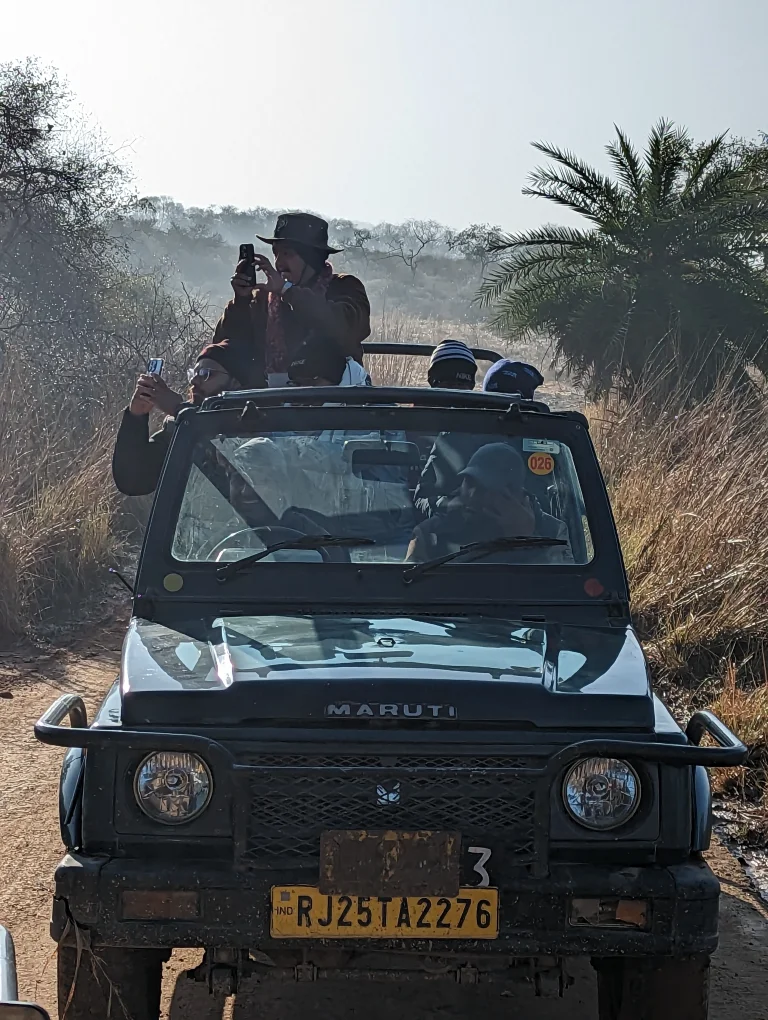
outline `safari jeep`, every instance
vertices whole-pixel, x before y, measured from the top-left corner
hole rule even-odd
[[[330,978],[444,979],[473,984],[527,979],[538,990],[567,994],[572,958],[586,958],[596,970],[600,1020],[705,1020],[710,956],[718,939],[718,882],[701,856],[710,840],[710,790],[706,767],[739,764],[745,746],[711,713],[695,713],[684,732],[651,689],[648,668],[631,622],[626,578],[611,510],[585,418],[505,395],[427,389],[366,387],[265,390],[225,394],[181,414],[147,527],[119,679],[90,725],[81,698],[65,694],[35,727],[39,740],[68,748],[61,779],[61,827],[66,853],[56,872],[51,933],[58,944],[60,1011],[72,1020],[118,1016],[157,1020],[162,964],[176,946],[206,949],[197,977],[235,989],[243,975],[271,981],[313,981]],[[445,454],[434,476],[446,491],[425,508],[419,497],[435,443]]]

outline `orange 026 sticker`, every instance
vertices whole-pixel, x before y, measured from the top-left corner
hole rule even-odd
[[[555,464],[553,457],[549,454],[545,453],[533,453],[528,459],[528,466],[531,472],[537,475],[546,475],[553,472]]]

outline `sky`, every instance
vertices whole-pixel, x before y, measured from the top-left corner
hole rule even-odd
[[[486,221],[514,231],[563,217],[545,202],[520,195],[527,175],[540,161],[530,142],[551,141],[600,166],[616,122],[640,145],[660,116],[685,125],[700,140],[726,130],[749,137],[768,129],[766,39],[768,35],[768,3],[762,0],[526,0],[287,0],[230,4],[214,0],[130,0],[4,1],[0,31],[0,62],[34,56],[57,67],[134,172],[139,194],[168,195],[185,204],[302,208],[364,222],[434,219],[453,226]]]

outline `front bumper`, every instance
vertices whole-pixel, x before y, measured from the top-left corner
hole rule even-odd
[[[440,952],[505,955],[518,957],[549,956],[674,955],[711,954],[717,946],[719,882],[702,860],[691,860],[684,864],[666,867],[630,867],[613,870],[589,865],[552,864],[547,878],[524,876],[500,884],[500,938],[488,941],[458,940],[441,943]],[[330,946],[326,941],[270,939],[270,886],[306,883],[306,874],[243,874],[224,864],[188,861],[183,864],[67,855],[56,871],[52,934],[55,941],[63,939],[69,920],[90,931],[92,945],[142,948],[211,947],[257,948],[268,954],[272,948]],[[572,898],[643,899],[651,903],[648,929],[572,926],[569,917]],[[193,892],[197,897],[197,916],[189,920],[126,920],[123,915],[123,893],[127,891]],[[333,940],[333,948],[423,953],[437,950],[433,942],[414,940]]]

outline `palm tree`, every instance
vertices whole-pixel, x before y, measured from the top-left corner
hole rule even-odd
[[[734,156],[723,135],[695,148],[686,131],[662,120],[651,132],[646,150],[641,157],[621,130],[607,150],[616,178],[604,176],[569,152],[541,143],[534,146],[557,164],[533,171],[524,194],[542,197],[587,219],[586,229],[549,225],[524,233],[502,236],[495,247],[501,258],[481,289],[480,301],[495,308],[494,324],[511,340],[545,335],[554,341],[554,360],[586,383],[594,394],[615,385],[632,389],[651,372],[685,384],[695,394],[707,392],[725,368],[768,367],[768,285],[763,264],[768,214],[768,191],[748,162]]]

